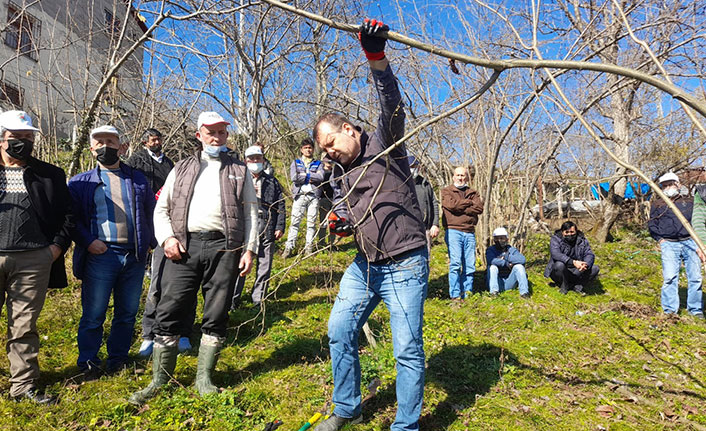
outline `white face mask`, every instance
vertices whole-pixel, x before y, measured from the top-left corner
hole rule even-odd
[[[418,177],[420,173],[419,168],[417,167],[413,167],[415,168],[411,168],[411,172],[413,177]]]
[[[263,162],[256,163],[252,162],[248,162],[247,165],[247,169],[248,167],[249,171],[255,174],[258,174],[263,171],[264,166]]]
[[[204,145],[203,147],[203,151],[208,155],[212,157],[218,157],[220,152],[224,152],[228,151],[226,145],[216,146],[208,145]]]
[[[670,198],[672,198],[678,195],[679,193],[679,189],[675,187],[670,187],[662,191]]]
[[[468,187],[468,184],[466,183],[458,184],[454,182],[455,187],[456,187],[461,190],[462,190]]]

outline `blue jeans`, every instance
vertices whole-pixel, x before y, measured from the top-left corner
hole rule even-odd
[[[678,281],[681,264],[682,260],[685,265],[688,286],[687,311],[692,314],[703,312],[702,305],[702,286],[701,263],[696,250],[696,243],[691,239],[680,241],[664,241],[660,244],[663,275],[664,283],[661,290],[661,300],[663,311],[667,313],[677,313],[679,308]]]
[[[97,365],[101,363],[98,354],[102,343],[104,322],[111,294],[114,300],[114,311],[111,329],[107,344],[107,367],[117,366],[127,361],[134,331],[135,322],[140,300],[145,269],[145,264],[137,260],[134,252],[109,245],[107,251],[99,255],[88,254],[85,263],[85,268],[81,291],[82,313],[78,330],[78,342],[79,354],[77,365],[83,369],[88,368],[88,360]]]
[[[357,417],[361,412],[361,372],[358,351],[358,338],[360,329],[382,299],[390,313],[390,323],[393,341],[393,353],[397,363],[396,389],[398,408],[395,422],[391,425],[391,430],[419,430],[418,421],[422,407],[425,373],[425,356],[422,337],[423,309],[428,287],[428,253],[424,246],[401,257],[399,261],[386,264],[369,264],[365,258],[359,254],[343,275],[338,293],[328,323],[328,332],[334,382],[333,399],[336,415],[346,418]]]
[[[445,238],[448,247],[449,261],[450,259],[448,276],[449,284],[449,293],[451,298],[463,297],[473,292],[473,275],[475,271],[475,247],[476,243],[474,233],[463,232],[455,229],[446,229]]]
[[[504,276],[499,273],[499,268],[494,265],[489,265],[487,274],[490,293],[498,293],[507,290],[513,289],[516,285],[518,286],[520,295],[529,294],[528,279],[524,265],[516,264],[512,268],[510,273]]]

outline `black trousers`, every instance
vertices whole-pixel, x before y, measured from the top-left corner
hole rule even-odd
[[[562,262],[556,261],[553,265],[550,277],[555,283],[561,287],[566,283],[565,288],[570,289],[577,285],[582,285],[596,278],[599,272],[599,268],[597,265],[593,265],[588,271],[581,272],[576,268],[572,266],[568,267]]]
[[[144,311],[142,319],[142,339],[153,340],[157,306],[161,299],[162,295],[162,283],[161,279],[168,259],[164,256],[164,249],[158,246],[153,252],[152,256],[150,284],[145,303]],[[192,306],[189,314],[184,316],[182,324],[183,330],[179,335],[182,337],[190,337],[193,332],[193,326],[195,319],[197,302],[195,301]]]
[[[225,337],[231,300],[237,275],[241,249],[233,250],[225,250],[226,242],[225,238],[209,239],[207,235],[191,234],[187,250],[180,261],[173,261],[167,258],[162,276],[162,296],[157,306],[154,333],[161,336],[176,336],[182,334],[184,317],[189,314],[197,298],[197,294],[201,286],[204,301],[204,308],[201,329],[202,333],[218,337]]]

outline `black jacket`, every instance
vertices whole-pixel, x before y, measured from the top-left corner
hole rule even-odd
[[[37,215],[42,232],[49,241],[58,246],[65,252],[71,244],[70,232],[74,227],[74,221],[71,209],[71,198],[67,186],[65,172],[60,168],[32,157],[27,162],[27,167],[24,171],[24,180],[33,209]],[[60,288],[68,286],[63,254],[52,264],[49,284],[49,288]]]
[[[164,184],[169,173],[175,164],[165,154],[163,155],[162,164],[153,159],[144,146],[136,150],[128,159],[125,164],[143,173],[149,182],[154,195],[158,192]]]
[[[686,229],[673,212],[662,199],[658,198],[652,202],[648,224],[648,228],[652,238],[658,241],[662,239],[671,240],[685,240],[691,237]],[[672,200],[678,208],[689,222],[691,222],[693,207],[693,198],[680,195]]]
[[[405,115],[400,92],[394,75],[389,65],[385,71],[372,70],[372,74],[381,104],[382,111],[378,119],[378,127],[372,135],[362,132],[360,139],[360,155],[346,167],[334,162],[332,177],[335,182],[336,206],[334,210],[338,216],[347,218],[355,227],[354,231],[357,247],[369,263],[381,262],[421,247],[427,247],[426,235],[412,177],[405,145],[401,145],[385,156],[370,164],[371,160],[387,149],[403,136]],[[348,194],[345,204],[339,200]]]
[[[420,175],[415,177],[415,186],[417,197],[422,213],[424,225],[428,231],[433,226],[439,226],[439,206],[433,189],[429,181]]]
[[[278,230],[284,232],[286,225],[286,206],[280,183],[274,176],[266,174],[264,171],[259,175],[263,176],[260,194],[258,215],[259,223],[259,233],[261,241],[274,241],[274,233]]]
[[[551,273],[554,262],[559,261],[563,263],[568,267],[573,267],[572,261],[576,260],[587,262],[589,271],[593,267],[595,260],[595,254],[593,253],[589,243],[582,231],[577,231],[577,236],[575,244],[571,245],[563,239],[562,231],[557,229],[550,239],[550,259],[544,273],[545,277],[549,277]]]

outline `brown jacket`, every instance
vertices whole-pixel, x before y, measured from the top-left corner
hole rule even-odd
[[[442,223],[444,227],[471,233],[475,233],[475,227],[478,221],[478,217],[483,211],[483,202],[478,192],[468,187],[462,190],[453,185],[449,185],[441,190],[441,197],[443,214],[442,217]]]
[[[224,153],[220,153],[221,164],[220,173],[221,203],[221,214],[227,249],[235,249],[242,246],[245,234],[244,230],[245,222],[242,198],[245,175],[249,175],[246,166],[241,162]],[[187,229],[188,223],[188,210],[200,168],[200,152],[178,162],[175,166],[175,182],[169,209],[172,227],[175,236],[184,247],[188,247]]]

